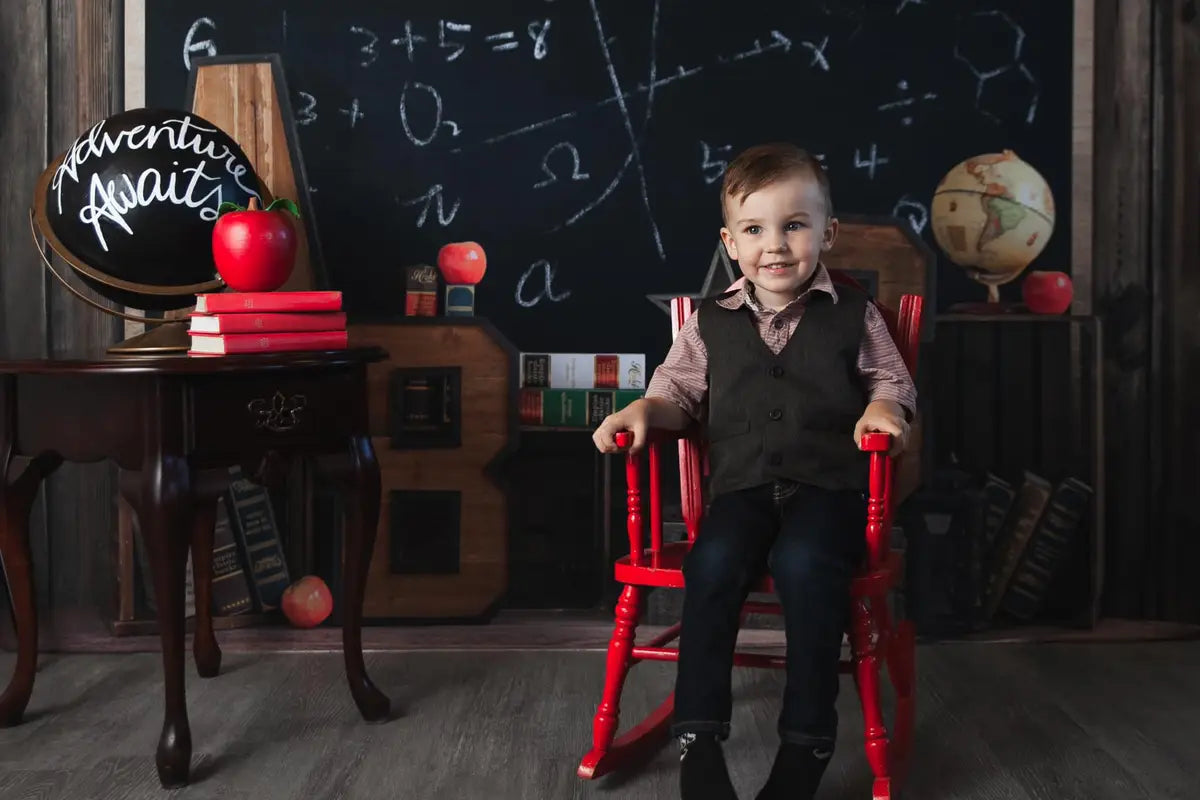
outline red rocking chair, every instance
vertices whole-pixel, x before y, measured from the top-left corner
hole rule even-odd
[[[683,588],[682,563],[696,536],[704,504],[701,495],[702,444],[694,432],[655,431],[648,437],[650,544],[646,549],[643,536],[642,464],[639,456],[627,455],[627,525],[631,553],[615,562],[615,579],[625,585],[616,605],[616,624],[608,650],[603,698],[594,717],[592,749],[583,757],[576,774],[588,780],[642,760],[665,742],[673,711],[673,693],[645,719],[617,739],[620,696],[629,668],[644,660],[677,661],[679,649],[665,646],[679,637],[678,622],[642,646],[634,641],[644,593],[648,587]],[[841,661],[841,672],[853,674],[863,710],[866,755],[874,775],[873,800],[891,800],[906,772],[914,728],[914,631],[911,621],[893,622],[886,596],[902,574],[903,560],[888,547],[892,516],[894,459],[887,456],[892,438],[886,433],[866,433],[862,447],[870,453],[866,562],[851,585],[850,659]],[[663,444],[677,439],[680,465],[681,501],[687,541],[663,543],[660,465]],[[903,295],[898,315],[877,303],[910,373],[915,375],[923,300],[919,295]],[[886,726],[880,699],[879,670],[884,662],[895,692],[892,726]],[[734,665],[783,669],[785,657],[736,651]],[[695,307],[690,297],[672,300],[672,323],[675,336]],[[779,603],[747,601],[742,614],[783,612]],[[766,575],[753,592],[773,592],[772,580]],[[831,270],[835,283],[859,286],[855,280]],[[617,436],[617,445],[628,448],[633,436],[626,432]]]

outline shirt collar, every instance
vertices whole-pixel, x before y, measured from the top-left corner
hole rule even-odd
[[[830,295],[835,304],[838,300],[838,296],[835,286],[827,269],[823,263],[818,263],[808,287],[782,310],[786,310],[805,302],[810,294],[815,291],[821,291]],[[740,290],[730,296],[717,301],[718,305],[726,309],[735,310],[748,305],[753,311],[761,313],[771,311],[763,306],[753,294],[753,284],[747,279]]]

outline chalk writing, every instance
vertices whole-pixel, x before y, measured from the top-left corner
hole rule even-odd
[[[764,48],[758,39],[755,39],[753,46],[749,49],[735,54],[730,60],[736,61],[755,56],[774,50],[781,50],[785,53],[790,51],[792,42],[778,30],[771,30],[770,32],[772,43]]]
[[[603,25],[596,0],[589,0],[598,39],[606,70],[631,148],[628,156],[614,180],[590,207],[594,207],[611,193],[631,163],[636,167],[642,204],[646,214],[659,258],[664,260],[666,256],[657,222],[654,218],[649,201],[647,183],[641,157],[639,140],[633,129],[632,121],[603,29]],[[655,0],[652,14],[650,52],[650,83],[653,87],[657,67],[657,33],[661,0]],[[648,126],[653,110],[653,89],[647,100],[643,124]],[[573,217],[576,219],[589,208]]]
[[[898,15],[910,4],[924,5],[924,0],[900,0],[899,4],[894,12]]]
[[[425,146],[434,141],[443,125],[450,128],[451,136],[458,136],[461,132],[459,126],[451,120],[442,120],[443,106],[441,96],[433,86],[414,81],[405,83],[401,93],[400,104],[400,114],[403,130],[410,141],[417,146]],[[413,131],[409,121],[408,96],[410,84],[412,88],[428,94],[434,100],[434,120],[427,137],[418,137]]]
[[[304,104],[298,110],[298,115],[295,122],[300,125],[306,125],[310,124],[317,119],[317,115],[314,110],[316,106],[316,99],[312,94],[301,91],[298,94]]]
[[[590,175],[580,171],[580,155],[575,145],[569,142],[559,142],[550,148],[544,156],[541,165],[542,170],[548,177],[534,184],[532,188],[541,188],[557,181],[558,177],[549,166],[550,157],[559,150],[566,149],[572,156],[572,168],[571,179],[576,181],[589,179]]]
[[[869,155],[867,159],[863,159],[858,148],[855,148],[854,155],[854,166],[857,168],[864,168],[868,170],[868,175],[870,179],[874,179],[877,166],[889,163],[889,159],[879,156],[877,150],[877,144],[871,143],[869,151]]]
[[[906,218],[911,225],[915,233],[920,234],[927,225],[929,212],[926,206],[906,193],[897,202],[893,208],[892,215],[897,217]]]
[[[415,44],[427,41],[427,37],[422,36],[413,33],[411,20],[405,20],[404,26],[405,32],[404,36],[391,39],[391,45],[401,46],[405,47],[409,63],[413,62],[414,58]]]
[[[374,63],[378,56],[376,46],[379,37],[373,32],[365,28],[358,26],[350,26],[350,33],[364,36],[368,39],[367,43],[359,48],[359,52],[368,57],[360,62],[361,66],[367,67]]]
[[[421,210],[416,219],[417,228],[423,227],[430,211],[436,204],[436,214],[438,223],[444,227],[452,222],[460,207],[461,199],[456,199],[447,213],[444,208],[443,193],[444,189],[441,184],[435,184],[425,193],[421,196],[404,201],[400,204],[406,207],[417,205],[421,205]]]
[[[366,115],[360,111],[358,98],[353,98],[349,109],[343,108],[339,109],[339,112],[348,116],[350,121],[350,127],[353,129],[358,120]]]
[[[549,32],[551,25],[551,20],[545,19],[546,20],[530,22],[527,27],[528,34],[533,41],[533,55],[536,60],[541,60],[546,57],[548,48],[546,38]]]
[[[215,32],[216,24],[211,18],[203,17],[193,22],[185,36],[182,56],[185,69],[191,71],[191,56],[196,53],[203,53],[207,56],[215,56],[218,51],[215,43],[211,38],[198,41],[194,41],[202,26],[210,28]]]
[[[901,99],[881,104],[876,108],[881,111],[889,111],[903,108],[903,113],[901,117],[901,124],[905,126],[911,125],[913,121],[911,109],[917,101],[918,97],[908,94],[909,86],[907,80],[901,79],[897,84],[898,91],[906,95]],[[932,92],[926,92],[919,96],[920,101],[927,101],[936,99],[937,95]]]
[[[484,40],[490,43],[495,42],[501,42],[492,46],[492,51],[503,51],[512,50],[518,48],[519,44],[515,39],[515,34],[512,30],[486,36]]]
[[[824,72],[830,72],[830,65],[827,57],[825,51],[829,43],[829,36],[825,36],[819,45],[809,41],[801,41],[801,45],[812,52],[812,58],[810,62],[810,66],[819,66]]]
[[[712,160],[713,150],[707,142],[701,141],[702,155],[701,170],[706,184],[711,184],[721,179],[729,161],[722,159]],[[732,145],[721,145],[714,149],[719,154],[728,156],[731,151]]]
[[[553,289],[553,282],[555,271],[550,262],[544,259],[540,259],[529,266],[521,275],[516,285],[515,292],[515,301],[519,306],[527,308],[534,307],[544,299],[553,302],[560,302],[570,297],[570,290],[566,290],[556,294]],[[544,284],[542,290],[532,297],[526,298],[526,285],[532,275],[540,269],[541,270]]]
[[[96,124],[71,147],[54,173],[50,188],[56,193],[57,213],[62,214],[62,186],[67,179],[78,186],[80,168],[92,157],[98,158],[125,150],[152,150],[165,145],[165,149],[190,152],[203,157],[197,164],[164,175],[158,168],[146,168],[136,178],[125,172],[105,182],[96,171],[90,176],[88,202],[77,212],[80,221],[91,226],[101,248],[108,250],[102,222],[106,220],[117,225],[128,234],[134,233],[124,216],[133,208],[163,202],[195,208],[203,221],[215,221],[223,195],[220,175],[206,172],[210,160],[220,167],[247,193],[259,197],[258,192],[242,181],[250,172],[249,165],[226,145],[205,134],[221,134],[218,129],[197,125],[189,114],[177,119],[167,119],[158,124],[135,126],[112,135],[104,130],[106,120]]]
[[[569,111],[496,135],[481,140],[478,144],[485,145],[494,143],[576,117],[581,111]],[[628,99],[639,94],[651,93],[656,89],[696,74],[702,71],[704,67],[698,67],[687,69],[678,65],[676,74],[663,78],[653,80],[650,84],[638,83],[635,90],[625,91],[622,95],[623,99]],[[611,96],[594,104],[591,108],[599,108],[617,103],[616,96]],[[451,151],[455,153],[462,152],[462,147]]]
[[[1010,78],[994,91],[995,99],[1009,103],[1020,100],[1025,106],[1025,124],[1032,124],[1036,115],[1040,91],[1037,81],[1022,60],[1022,50],[1026,35],[1024,29],[999,9],[973,13],[954,44],[953,56],[966,65],[976,79],[975,106],[978,111],[998,123],[1001,117],[989,108],[984,96],[985,86],[1003,76]],[[975,50],[994,51],[996,41],[1011,42],[1011,54],[1007,61],[986,63],[983,55]]]
[[[469,33],[471,30],[471,25],[466,23],[459,23],[443,20],[439,20],[439,48],[444,49],[451,49],[454,51],[444,59],[448,62],[456,60],[462,53],[465,49],[466,45],[461,43],[448,40],[446,36],[447,31],[454,33]]]

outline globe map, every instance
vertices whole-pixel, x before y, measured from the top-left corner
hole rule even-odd
[[[1041,253],[1053,232],[1055,217],[1054,201],[1048,184],[1036,170],[1010,150],[966,159],[949,171],[936,188],[930,214],[935,239],[951,261],[967,270],[976,281],[994,286],[1013,280]]]

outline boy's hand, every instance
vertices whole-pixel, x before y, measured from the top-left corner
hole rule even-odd
[[[863,435],[869,432],[881,432],[891,434],[893,439],[888,456],[895,456],[904,451],[909,435],[909,425],[905,420],[904,410],[898,403],[888,400],[878,400],[870,403],[855,426],[853,437],[855,442],[860,448]]]
[[[622,431],[630,431],[634,437],[629,452],[636,453],[644,446],[649,425],[649,407],[643,398],[620,410],[607,416],[593,433],[593,440],[600,453],[615,453],[620,451],[615,442],[615,434]]]

